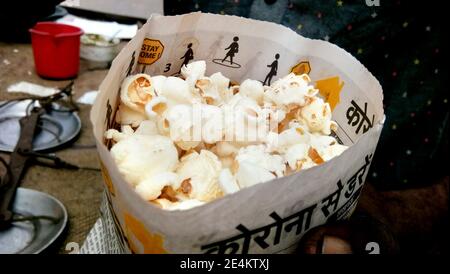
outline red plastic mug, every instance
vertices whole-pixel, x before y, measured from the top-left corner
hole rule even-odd
[[[37,74],[44,78],[63,79],[73,78],[77,76],[79,68],[80,36],[84,33],[80,28],[68,25],[51,22],[40,22],[30,29],[34,60]]]

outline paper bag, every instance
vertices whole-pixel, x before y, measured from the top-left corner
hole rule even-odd
[[[301,238],[309,229],[327,222],[348,218],[356,205],[369,169],[384,122],[382,87],[365,67],[346,51],[328,42],[308,39],[285,27],[272,23],[229,16],[198,13],[177,16],[152,16],[115,59],[109,72],[100,87],[100,91],[91,112],[91,119],[95,133],[98,151],[107,190],[107,204],[109,217],[108,227],[124,252],[141,253],[285,253],[292,252]],[[183,211],[165,211],[140,198],[129,184],[124,181],[113,160],[103,136],[106,129],[114,127],[121,83],[127,75],[144,72],[151,75],[177,75],[182,65],[196,60],[205,60],[207,64],[207,76],[218,71],[237,83],[249,78],[268,84],[291,72],[309,74],[320,94],[330,105],[333,111],[333,119],[339,124],[339,130],[335,133],[337,140],[350,147],[339,156],[318,166],[272,181],[255,185],[201,206]]]

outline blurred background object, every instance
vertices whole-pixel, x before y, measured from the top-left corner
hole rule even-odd
[[[44,0],[42,1],[28,1],[25,3],[22,1],[8,1],[8,3],[0,9],[0,38],[2,41],[19,42],[29,42],[30,40],[28,29],[34,26],[39,21],[43,21],[47,20],[51,21],[52,17],[56,13],[65,12],[55,7],[63,0]]]
[[[36,71],[43,78],[62,79],[73,78],[77,76],[79,68],[80,37],[83,33],[82,29],[73,26],[52,22],[38,22],[34,27],[30,29],[34,59],[35,63]]]
[[[8,1],[0,10],[0,41],[13,42],[29,42],[30,38],[27,30],[32,27],[39,21],[54,21],[69,14],[80,16],[85,18],[130,24],[135,24],[139,21],[144,23],[153,13],[164,14],[164,4],[163,0],[129,0],[125,1],[117,0],[71,0],[67,1],[59,0],[41,0],[39,1],[28,1],[25,3],[21,1]],[[117,38],[131,38],[129,37],[120,37],[120,34]],[[20,16],[20,20],[16,19]]]
[[[154,13],[163,14],[164,11],[163,6],[163,0],[125,0],[127,1],[119,0],[68,0],[61,3],[61,6],[70,8],[75,9],[84,10],[127,17],[147,20],[153,12]]]
[[[87,33],[82,36],[81,39],[80,57],[86,60],[90,61],[90,69],[105,68],[109,67],[110,64],[118,53],[119,51],[119,47],[120,39],[116,38],[114,35],[110,37],[91,33]],[[119,31],[115,32],[118,33]]]

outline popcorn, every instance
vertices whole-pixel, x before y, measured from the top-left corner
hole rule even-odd
[[[279,109],[274,106],[273,105],[265,102],[262,108],[262,112],[267,116],[264,117],[267,117],[271,126],[273,126],[273,129],[277,129],[279,123],[281,123],[286,117],[286,111],[282,109]]]
[[[309,84],[310,80],[309,76],[305,74],[298,76],[293,73],[286,76],[275,81],[271,86],[266,89],[265,96],[266,101],[273,102],[280,108],[284,109],[291,105],[295,105],[302,106],[306,104],[308,98],[315,96],[319,91]]]
[[[318,151],[322,151],[328,147],[333,145],[337,143],[337,142],[334,137],[330,136],[325,136],[314,134],[310,134],[310,142],[311,146],[318,150]]]
[[[288,148],[285,154],[284,155],[286,161],[291,169],[291,170],[298,171],[302,169],[305,169],[314,166],[315,164],[308,156],[308,151],[310,147],[309,145],[305,144],[297,144]]]
[[[129,137],[129,135],[121,132],[115,129],[110,129],[106,131],[104,135],[106,139],[112,139],[116,142],[118,142],[124,139]]]
[[[202,142],[198,141],[176,141],[175,143],[180,149],[184,151],[188,151],[192,149],[197,148],[200,144]]]
[[[239,93],[239,94],[234,95],[232,99],[227,103],[227,107],[231,108],[233,111],[244,116],[248,119],[254,121],[256,121],[261,111],[261,108],[255,100],[249,97],[245,96],[244,96]]]
[[[202,78],[197,80],[195,84],[195,87],[199,88],[200,94],[204,99],[207,104],[212,104],[215,102],[216,104],[221,101],[221,97],[217,88],[214,84],[210,78],[204,77]]]
[[[228,88],[230,83],[230,80],[224,76],[220,72],[216,72],[210,76],[210,79],[217,90],[220,96],[222,101],[227,102],[229,101],[233,94]]]
[[[124,177],[127,182],[136,187],[140,183],[160,173],[173,171],[178,163],[178,154],[176,149],[172,142],[169,138],[160,135],[148,136],[136,134],[132,134],[132,135],[117,142],[111,149],[111,153],[120,172]]]
[[[130,136],[134,133],[134,130],[128,125],[122,125],[121,127],[121,131],[119,131],[115,129],[110,129],[105,132],[104,136],[108,139],[112,139],[117,142],[129,137]]]
[[[197,97],[192,93],[188,83],[182,79],[177,77],[168,77],[164,82],[162,95],[167,99],[167,103],[170,107],[179,104],[191,104],[196,101],[198,102],[202,99]]]
[[[240,188],[236,180],[229,169],[225,168],[226,169],[222,169],[219,175],[219,184],[224,194],[231,194],[235,192],[239,191]]]
[[[146,120],[147,118],[145,114],[134,110],[124,104],[121,104],[116,115],[116,123],[124,125],[122,124],[130,125],[133,127],[138,127],[142,121]]]
[[[147,115],[150,119],[155,118],[159,115],[160,116],[166,111],[168,107],[167,104],[167,99],[163,96],[156,96],[151,99],[145,106],[145,111]]]
[[[297,119],[303,124],[308,127],[308,130],[313,133],[318,132],[328,135],[331,133],[331,129],[336,128],[336,124],[331,121],[331,113],[330,104],[326,103],[320,98],[315,97],[310,100],[310,103],[300,109]]]
[[[276,81],[270,86],[263,86],[259,81],[247,79],[239,85],[218,72],[205,77],[206,61],[196,61],[180,68],[183,78],[139,74],[127,77],[122,85],[119,109],[115,120],[121,125],[120,130],[108,129],[104,136],[115,141],[111,153],[121,174],[142,198],[166,210],[186,210],[214,200],[225,195],[234,193],[243,188],[270,181],[323,163],[343,153],[347,147],[338,143],[334,137],[328,135],[337,129],[337,124],[331,120],[332,116],[329,104],[317,96],[318,91],[310,84],[311,80],[307,74],[298,76],[292,73]]]
[[[228,137],[240,142],[244,142],[248,143],[254,141],[261,141],[264,137],[267,130],[266,123],[267,118],[259,105],[252,99],[237,93],[231,100],[222,107],[224,114],[227,119],[224,124],[225,135]]]
[[[223,157],[219,157],[220,162],[221,160],[222,168],[227,168],[232,169],[235,164],[235,161],[234,156],[227,156]]]
[[[223,124],[223,116],[222,109],[216,106],[203,104],[199,105],[198,104],[201,117],[202,141],[208,144],[213,144],[222,140],[224,135]]]
[[[193,105],[177,105],[173,107],[165,113],[164,118],[166,119],[170,129],[170,135],[172,139],[177,142],[184,141],[195,141],[196,145],[201,141],[211,144],[220,141],[223,137],[222,116],[222,112],[219,107],[205,104],[195,104]],[[201,129],[201,134],[195,135],[197,129]],[[194,128],[195,124],[199,127]]]
[[[235,94],[239,93],[240,87],[239,85],[233,85],[229,88],[229,93],[230,91],[231,95],[237,95]],[[231,97],[232,99],[232,96]]]
[[[337,142],[334,138],[330,136],[312,135],[311,136],[311,146],[316,149],[325,162],[341,154],[348,147],[343,145],[337,143]]]
[[[225,141],[219,141],[221,142],[217,142],[215,149],[216,154],[220,157],[224,157],[232,155],[233,156],[238,153],[239,149],[238,145],[236,143]]]
[[[322,164],[324,161],[323,159],[316,149],[312,147],[309,147],[308,152],[308,156],[314,163],[318,164]]]
[[[184,193],[187,197],[206,202],[211,201],[223,195],[223,193],[218,181],[219,174],[221,170],[221,163],[215,154],[207,150],[201,150],[200,153],[193,152],[183,157],[176,171],[181,181],[184,182],[190,186],[189,190]]]
[[[254,163],[247,162],[239,163],[239,167],[236,174],[236,178],[241,188],[250,187],[259,183],[267,182],[277,177],[272,173],[266,169]]]
[[[336,157],[343,153],[348,147],[343,145],[338,144],[334,144],[334,145],[329,146],[322,151],[322,159],[323,157],[324,161],[328,161],[335,157]]]
[[[165,121],[162,126],[167,126],[170,131],[170,138],[174,141],[187,141],[192,140],[192,130],[194,125],[193,118],[193,107],[190,105],[179,104],[181,105],[176,105],[171,108],[165,113],[163,117]]]
[[[162,194],[162,189],[166,186],[172,186],[172,188],[178,188],[180,184],[177,174],[170,172],[164,172],[155,175],[142,181],[136,186],[135,190],[144,200],[150,201],[158,198]]]
[[[158,135],[158,129],[155,121],[149,120],[144,120],[146,121],[142,121],[139,126],[134,133],[136,134],[152,136],[150,135]]]
[[[206,67],[206,62],[202,60],[200,61],[195,61],[183,66],[181,69],[181,73],[184,77],[186,79],[186,83],[192,88],[194,87],[197,80],[201,78],[205,75]]]
[[[261,106],[264,102],[264,90],[263,86],[261,82],[256,80],[246,79],[240,86],[240,94],[248,97],[254,100]]]
[[[268,140],[269,148],[270,151],[275,151],[281,153],[285,153],[288,148],[293,145],[303,143],[301,144],[306,144],[311,140],[310,135],[307,130],[303,127],[299,125],[294,124],[293,127],[283,131],[278,136],[274,136]]]
[[[128,125],[122,125],[121,127],[121,131],[123,134],[130,135],[134,133],[134,131],[132,127]]]
[[[120,98],[122,103],[129,107],[131,109],[140,113],[144,113],[144,108],[145,104],[155,96],[154,92],[154,88],[151,77],[146,74],[138,74],[127,77],[124,81],[121,87]]]
[[[158,95],[162,95],[163,93],[165,81],[166,81],[167,77],[163,75],[159,75],[157,76],[152,76],[152,80],[154,88],[154,92],[158,97]]]
[[[150,136],[153,135],[157,135],[158,133],[155,122],[148,120],[144,120],[146,121],[141,122],[138,128],[137,128],[135,132],[132,127],[128,125],[122,125],[121,127],[121,131],[119,131],[115,129],[110,129],[106,131],[104,136],[108,139],[112,139],[116,142],[118,142],[124,139],[129,137],[133,134],[146,135]]]
[[[268,151],[266,145],[252,145],[240,149],[236,157],[236,161],[238,162],[240,168],[242,163],[250,163],[254,165],[258,166],[268,171],[274,173],[278,177],[283,177],[285,169],[284,159],[279,155],[271,155]]]

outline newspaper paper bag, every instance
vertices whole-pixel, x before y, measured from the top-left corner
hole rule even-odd
[[[109,72],[100,87],[100,91],[92,110],[91,116],[107,192],[107,200],[115,235],[124,252],[141,253],[281,253],[292,252],[302,235],[310,229],[324,223],[349,217],[355,207],[376,148],[384,120],[382,87],[363,65],[342,49],[328,42],[304,38],[287,28],[276,24],[237,17],[198,13],[176,16],[152,16],[115,59]],[[267,84],[291,72],[308,73],[324,99],[329,102],[333,112],[333,119],[340,125],[335,137],[344,144],[351,146],[343,154],[318,166],[272,181],[255,185],[201,206],[183,211],[165,211],[140,198],[120,174],[108,150],[108,145],[103,136],[105,130],[115,126],[115,115],[121,83],[127,75],[144,72],[151,75],[176,75],[180,70],[181,66],[193,60],[205,60],[207,64],[207,76],[217,71],[238,82],[249,78],[259,80]]]

